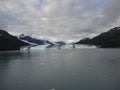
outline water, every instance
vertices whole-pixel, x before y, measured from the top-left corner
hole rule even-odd
[[[38,51],[40,50],[35,50],[28,52],[1,52],[0,55],[0,90],[120,90],[120,49],[65,49],[63,50],[46,50]]]

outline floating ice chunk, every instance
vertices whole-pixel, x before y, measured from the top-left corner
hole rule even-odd
[[[43,61],[42,63],[41,61],[40,65],[44,65]]]
[[[51,89],[49,90],[55,90],[55,88]]]

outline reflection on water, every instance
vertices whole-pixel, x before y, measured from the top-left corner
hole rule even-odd
[[[20,52],[0,52],[0,90],[120,90],[120,85],[119,87],[120,79],[120,54],[119,56],[120,49],[68,49],[66,50],[50,50],[40,51]]]

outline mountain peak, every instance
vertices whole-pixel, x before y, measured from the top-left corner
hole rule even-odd
[[[97,36],[92,38],[93,39],[83,39],[76,43],[77,44],[90,44],[105,48],[113,48],[120,47],[120,27],[117,27],[113,28],[106,32],[102,33],[101,34]]]
[[[2,30],[0,30],[0,51],[7,51],[16,50],[20,50],[20,48],[24,46],[28,46],[30,44],[23,42],[17,38],[18,37],[13,36],[6,31]]]

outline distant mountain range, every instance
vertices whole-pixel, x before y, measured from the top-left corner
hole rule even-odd
[[[59,42],[55,42],[56,44],[61,45],[66,45],[66,43],[62,41],[57,41]]]
[[[17,50],[21,50],[19,49],[24,46],[28,46],[31,45],[27,43],[20,40],[16,37],[11,35],[7,32],[3,30],[0,30],[0,51],[6,51]]]
[[[75,43],[76,44],[81,44],[96,45],[97,47],[106,48],[120,48],[120,27],[116,27],[114,28],[109,30],[109,31],[102,33],[101,34],[97,36],[92,38],[93,39],[87,38],[85,38]]]
[[[49,44],[53,44],[53,43],[47,40],[43,40],[34,38],[27,35],[21,34],[19,37],[19,39],[23,41],[28,41],[26,42],[38,45],[42,45]]]
[[[60,45],[65,45],[66,43],[62,41],[56,42],[51,42],[47,40],[43,40],[34,38],[29,36],[27,36],[23,34],[19,36],[19,38],[10,34],[4,30],[0,30],[0,51],[5,51],[20,50],[22,46],[23,47],[30,47],[38,45],[46,45],[46,44],[50,45],[54,45],[55,47],[55,45],[62,46]]]
[[[44,45],[48,44],[53,45],[65,45],[66,43],[62,41],[54,42],[53,42],[46,40],[37,39],[27,35],[21,34],[19,37],[19,39],[23,41],[27,41],[29,43],[39,45]]]
[[[57,46],[61,47],[62,45],[66,45],[66,43],[62,41],[54,42],[50,42],[52,41],[38,39],[28,36],[27,36],[23,34],[18,37],[20,38],[18,38],[15,36],[14,36],[3,30],[0,30],[0,51],[7,51],[16,50],[20,50],[21,47],[31,46],[38,45],[45,45],[47,44],[51,46]],[[81,44],[94,45],[98,47],[105,48],[120,48],[120,27],[116,27],[114,28],[109,30],[109,31],[102,33],[101,34],[97,36],[92,38],[93,39],[87,38],[85,38],[73,44]]]

